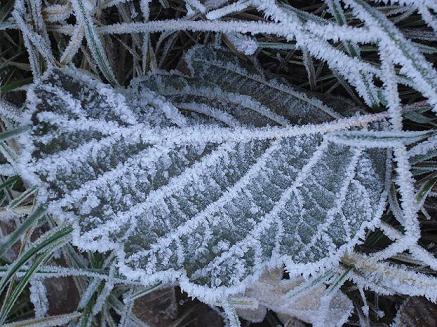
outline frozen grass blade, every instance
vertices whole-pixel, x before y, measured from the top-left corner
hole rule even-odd
[[[83,0],[72,0],[72,3],[75,14],[79,24],[84,28],[85,32],[85,36],[90,50],[93,58],[98,66],[102,73],[109,82],[114,85],[118,85],[118,83],[113,72],[108,59],[106,55],[104,47],[93,23],[90,12],[88,8],[85,4]],[[77,42],[75,39],[72,41]]]
[[[78,319],[82,314],[79,312],[66,313],[68,314],[56,315],[37,319],[33,319],[23,320],[18,322],[10,323],[3,325],[3,327],[48,327],[61,326],[69,323],[74,320]]]
[[[38,191],[38,187],[34,186],[27,189],[17,197],[15,198],[8,204],[7,209],[8,210],[12,210],[17,207],[21,205],[27,199]]]
[[[62,239],[53,242],[49,248],[45,249],[44,253],[38,255],[33,261],[31,265],[27,270],[24,276],[20,280],[17,285],[14,286],[4,301],[2,306],[0,310],[0,324],[3,324],[5,322],[10,311],[17,300],[26,287],[35,271],[42,265],[52,256],[54,251],[59,247],[63,245],[67,241]]]
[[[0,281],[0,294],[11,280],[16,273],[32,258],[37,254],[43,253],[48,250],[52,248],[53,245],[57,246],[59,241],[69,237],[69,236],[72,231],[72,227],[61,227],[48,232],[44,236],[40,238],[38,243],[35,244],[27,250],[9,266],[7,272]]]
[[[13,245],[17,242],[19,238],[31,228],[39,219],[45,215],[46,211],[43,207],[38,207],[25,219],[23,223],[16,228],[12,233],[8,235],[6,239],[0,245],[0,257]]]
[[[378,106],[379,101],[376,88],[372,81],[370,76],[360,71],[361,83],[357,84],[356,90],[361,94],[367,105],[374,107]],[[346,25],[347,23],[346,17],[340,2],[340,0],[327,0],[326,2],[328,6],[330,11],[336,20],[339,25]],[[360,50],[358,46],[348,41],[343,42],[343,43],[346,50],[350,56],[360,58]]]
[[[10,129],[0,134],[0,141],[5,141],[18,136],[30,130],[31,127],[29,126],[21,126],[14,129]]]
[[[419,51],[413,46],[409,40],[405,38],[392,22],[391,22],[381,13],[371,6],[366,2],[362,0],[344,0],[345,3],[351,6],[356,16],[365,21],[371,30],[379,36],[381,51],[390,56],[392,61],[403,66],[403,73],[414,81],[416,88],[429,98],[430,103],[433,107],[433,111],[437,111],[437,74],[433,67]]]

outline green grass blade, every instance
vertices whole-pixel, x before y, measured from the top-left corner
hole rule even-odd
[[[18,176],[15,176],[8,178],[6,181],[0,184],[0,190],[2,190],[9,187],[13,186],[20,178]]]
[[[41,237],[39,242],[31,247],[18,258],[10,265],[8,270],[0,281],[0,295],[6,286],[12,278],[23,266],[27,262],[36,254],[51,248],[52,245],[57,241],[70,235],[73,229],[71,226],[66,226],[54,229],[48,232],[42,237]]]
[[[46,209],[42,207],[38,207],[27,219],[10,234],[8,236],[6,240],[0,244],[0,257],[12,246],[16,243],[21,236],[40,218],[46,213]]]
[[[0,311],[0,324],[4,323],[10,311],[17,300],[29,282],[34,272],[51,257],[54,251],[66,241],[65,239],[60,239],[53,243],[49,250],[48,248],[46,252],[39,255],[37,257],[33,262],[30,268],[26,271],[25,275],[21,278],[19,283],[14,287],[12,292],[5,300]]]
[[[366,97],[369,101],[368,105],[375,107],[379,105],[379,101],[375,90],[371,91],[374,86],[366,75],[362,72],[360,72],[360,76],[362,84],[366,93]],[[327,3],[330,11],[339,25],[347,25],[347,21],[342,7],[338,0],[328,0]],[[346,40],[343,44],[346,51],[353,57],[361,58],[358,46]]]
[[[427,196],[437,182],[437,174],[434,174],[431,178],[426,181],[420,188],[416,196],[416,199],[418,203],[420,203],[425,200]]]
[[[94,25],[93,25],[91,16],[82,0],[72,0],[72,4],[77,18],[80,23],[84,25],[85,31],[85,36],[90,50],[93,57],[102,73],[109,82],[114,85],[118,85],[118,83],[113,72],[101,41],[99,36]]]
[[[31,126],[20,126],[20,127],[6,131],[0,134],[0,141],[5,141],[7,140],[15,137],[22,134],[31,129]]]
[[[356,11],[357,16],[364,20],[374,28],[378,28],[379,32],[387,37],[392,45],[398,49],[400,56],[396,59],[395,63],[399,63],[402,65],[406,75],[413,80],[413,84],[415,88],[423,93],[426,97],[437,98],[437,80],[435,71],[431,64],[426,59],[414,46],[399,30],[396,26],[379,11],[364,0],[355,0],[351,1],[347,1]]]
[[[39,187],[35,186],[28,189],[22,193],[17,197],[11,201],[7,208],[9,209],[13,209],[17,207],[21,204],[32,195],[37,192],[38,188]]]

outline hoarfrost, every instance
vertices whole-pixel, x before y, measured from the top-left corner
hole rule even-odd
[[[48,202],[49,211],[74,223],[74,243],[83,249],[103,251],[116,249],[120,271],[131,279],[141,278],[143,284],[179,280],[182,289],[213,304],[223,296],[241,291],[267,268],[285,264],[289,271],[309,273],[320,268],[335,265],[345,250],[354,247],[366,228],[377,226],[387,196],[384,189],[386,148],[339,143],[331,136],[351,128],[371,127],[370,123],[386,119],[384,114],[350,116],[347,112],[340,113],[319,100],[282,83],[267,80],[243,67],[234,59],[231,63],[224,51],[198,47],[186,54],[192,76],[160,74],[136,81],[124,96],[74,70],[51,70],[29,92],[27,119],[33,125],[32,132],[21,139],[25,149],[20,166],[22,174],[27,180],[40,186],[40,199]],[[403,144],[402,136],[389,134],[398,142],[385,142],[388,149]],[[275,92],[284,94],[281,98],[269,96]],[[96,288],[96,279],[88,289]]]

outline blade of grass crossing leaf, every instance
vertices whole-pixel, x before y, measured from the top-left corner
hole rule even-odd
[[[109,61],[107,57],[99,36],[92,22],[90,14],[85,5],[83,0],[72,0],[73,8],[77,19],[79,23],[83,25],[85,30],[85,36],[93,58],[96,62],[98,66],[102,73],[109,82],[114,85],[118,85],[114,74],[110,66]]]
[[[239,318],[235,309],[228,301],[222,303],[222,307],[224,311],[226,317],[228,321],[229,326],[232,327],[239,327],[241,326]]]
[[[46,210],[42,207],[38,207],[29,217],[10,234],[8,236],[4,242],[1,242],[0,247],[0,257],[12,246],[13,246],[24,233],[40,218],[45,214]]]
[[[86,306],[91,300],[93,296],[97,291],[98,288],[101,283],[101,280],[97,279],[92,279],[89,283],[85,291],[82,293],[80,303],[79,301],[78,308],[76,309],[80,310],[84,309]]]
[[[108,301],[109,306],[118,314],[121,316],[125,313],[126,313],[125,309],[126,309],[125,305],[113,294],[110,294]],[[144,322],[136,317],[132,312],[127,312],[126,322],[127,320],[127,326],[134,325],[132,326],[144,327],[148,327],[149,325]]]
[[[134,303],[133,301],[129,302],[125,301],[124,300],[125,304],[120,320],[119,327],[127,327],[129,322],[129,314],[132,310],[132,308]],[[128,292],[128,296],[127,296],[129,299],[132,298],[133,294],[133,289],[130,289]]]
[[[28,7],[30,7],[31,17],[32,15],[33,24],[35,28],[37,33],[42,36],[44,41],[49,42],[49,40],[45,24],[45,22],[42,15],[42,0],[28,0]]]
[[[70,41],[62,54],[60,60],[61,64],[66,64],[70,63],[75,55],[79,50],[82,43],[82,40],[84,36],[84,28],[81,24],[77,24],[74,29],[72,36],[71,35]]]

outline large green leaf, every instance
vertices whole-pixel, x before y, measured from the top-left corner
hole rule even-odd
[[[355,245],[366,227],[372,227],[378,222],[385,203],[384,185],[387,149],[362,147],[360,141],[355,145],[336,144],[331,134],[367,126],[370,122],[381,119],[381,115],[355,116],[346,118],[318,100],[277,81],[269,81],[244,69],[235,60],[226,64],[223,54],[209,49],[196,48],[187,55],[192,77],[161,74],[136,81],[124,95],[73,70],[51,70],[28,94],[28,121],[33,130],[23,137],[22,174],[29,182],[40,185],[40,201],[47,201],[49,212],[74,223],[74,243],[82,249],[104,251],[115,248],[121,271],[131,278],[140,278],[144,283],[178,281],[185,290],[208,301],[219,300],[221,295],[241,291],[268,266],[286,265],[289,270],[308,273],[320,267],[337,263],[340,255]]]

